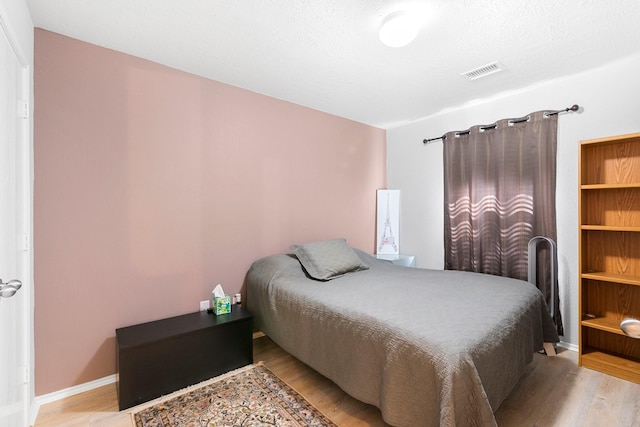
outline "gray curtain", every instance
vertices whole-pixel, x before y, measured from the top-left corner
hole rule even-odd
[[[556,208],[555,204],[556,170],[557,115],[548,116],[541,111],[529,114],[528,120],[506,119],[498,121],[495,126],[474,126],[469,131],[447,133],[444,142],[445,269],[469,271],[504,276],[526,280],[528,275],[528,241],[535,236],[546,236],[556,241]],[[538,285],[551,307],[550,258],[548,245],[539,245],[537,257],[538,263]],[[556,312],[554,317],[560,336],[563,331],[556,292]]]

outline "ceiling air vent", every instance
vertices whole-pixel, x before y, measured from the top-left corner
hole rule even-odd
[[[498,61],[470,70],[460,74],[466,76],[470,80],[474,80],[502,71],[507,68]]]

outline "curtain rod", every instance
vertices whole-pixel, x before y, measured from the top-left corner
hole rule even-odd
[[[574,112],[578,111],[580,107],[576,103],[570,107],[564,109],[547,112],[546,111],[545,116],[550,116],[555,115],[569,111]],[[438,140],[443,140],[447,137],[444,134],[443,136],[426,139],[423,140],[424,145],[425,144]],[[523,122],[529,120],[529,115],[521,118],[513,119],[509,122],[518,123]],[[498,125],[496,124],[489,125],[480,127],[481,130],[493,129]],[[458,132],[459,135],[469,134],[471,130],[467,130]]]

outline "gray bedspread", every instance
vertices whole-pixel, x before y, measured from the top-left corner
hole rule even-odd
[[[544,342],[558,342],[558,337],[541,294],[535,286],[523,281],[475,273],[418,269],[397,266],[356,251],[371,269],[352,273],[326,283],[307,278],[297,259],[293,255],[279,254],[257,260],[247,274],[247,308],[254,314],[256,326],[285,350],[331,380],[353,397],[378,407],[387,423],[398,426],[496,426],[493,413],[514,387],[537,351],[541,350]]]

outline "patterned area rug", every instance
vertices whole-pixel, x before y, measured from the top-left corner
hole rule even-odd
[[[270,371],[261,362],[229,373],[134,408],[132,414],[135,427],[175,427],[270,426],[294,427],[305,426],[323,426],[332,427],[337,426],[323,415],[292,388]]]

